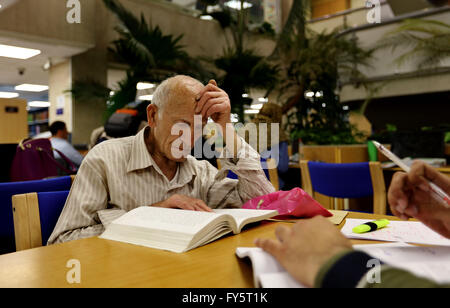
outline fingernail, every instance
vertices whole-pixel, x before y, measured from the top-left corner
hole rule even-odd
[[[424,183],[423,183],[419,185],[419,188],[424,191],[426,192],[430,191],[428,190],[430,189],[428,184]]]
[[[405,208],[406,210],[407,205],[406,201],[402,199],[400,199],[397,204],[397,205],[396,209],[400,212],[404,212]]]
[[[417,216],[418,212],[418,208],[416,206],[412,206],[407,209],[406,209],[405,213],[410,216],[413,217]]]

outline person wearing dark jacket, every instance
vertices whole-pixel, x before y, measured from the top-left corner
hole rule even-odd
[[[429,288],[450,287],[450,285],[442,285],[427,279],[418,277],[407,271],[384,264],[379,268],[381,280],[376,283],[370,281],[372,267],[367,267],[368,261],[374,258],[363,252],[353,250],[351,242],[334,226],[323,217],[319,216],[308,220],[300,221],[291,228],[280,226],[276,231],[277,240],[265,239],[256,239],[255,244],[276,258],[285,269],[297,280],[304,285],[310,287],[340,287],[389,288],[408,287]],[[450,194],[450,179],[425,163],[417,161],[413,163],[409,173],[399,172],[394,175],[388,194],[388,199],[391,210],[396,216],[402,219],[416,218],[426,225],[446,238],[450,238],[450,209],[442,205],[431,196],[429,181],[433,182],[448,194]]]

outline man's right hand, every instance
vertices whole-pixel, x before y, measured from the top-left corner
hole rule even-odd
[[[434,168],[420,161],[415,161],[413,164],[409,173],[399,172],[395,174],[388,192],[388,199],[391,210],[396,216],[403,219],[416,218],[435,231],[450,239],[450,209],[448,209],[433,197],[428,181],[432,182],[438,186],[448,194],[450,194],[450,178],[440,173]]]
[[[198,211],[212,212],[211,208],[208,207],[202,200],[190,197],[185,195],[175,194],[166,200],[152,205],[152,206],[168,208],[175,208],[187,210]]]

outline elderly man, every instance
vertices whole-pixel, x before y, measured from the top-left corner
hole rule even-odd
[[[58,222],[48,242],[50,244],[100,235],[111,221],[139,206],[153,206],[211,212],[211,208],[239,207],[251,198],[273,192],[274,188],[267,179],[261,168],[259,155],[247,143],[237,136],[230,122],[230,102],[227,94],[212,81],[204,87],[199,81],[187,76],[176,76],[165,81],[156,89],[152,102],[147,108],[148,126],[135,136],[103,142],[92,149],[84,159]],[[202,115],[202,126],[210,116],[222,130],[224,140],[234,140],[224,146],[223,152],[229,154],[220,159],[223,171],[219,171],[206,161],[199,161],[188,155],[194,143],[195,115]],[[178,125],[190,128],[190,145],[179,135],[172,135],[172,129]],[[231,170],[238,175],[239,181],[225,178],[226,170]],[[248,154],[242,158],[244,152]],[[180,151],[185,154],[180,156]]]

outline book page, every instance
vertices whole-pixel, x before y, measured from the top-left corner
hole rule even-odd
[[[274,257],[259,248],[247,247],[238,247],[236,250],[236,255],[240,258],[244,258],[248,257],[251,261],[252,265],[255,287],[280,288],[288,287],[297,288],[304,287],[294,280],[278,262]]]
[[[192,235],[198,232],[212,221],[220,216],[214,213],[195,211],[176,209],[171,209],[155,207],[149,207],[145,206],[134,209],[112,222],[112,224],[143,228],[155,229],[165,231],[190,234]]]
[[[386,264],[409,271],[416,275],[433,280],[439,283],[450,283],[450,247],[446,246],[422,247],[410,245],[403,243],[390,243],[388,244],[380,244],[358,245],[352,246],[358,250],[363,251]]]
[[[238,230],[232,230],[236,233],[239,233],[241,231],[242,227],[251,222],[255,222],[278,215],[278,211],[268,210],[263,210],[241,209],[215,209],[214,212],[218,214],[224,214],[229,215],[233,217],[236,223]]]
[[[390,223],[387,227],[371,232],[360,234],[353,233],[352,229],[357,226],[372,220],[354,219],[346,219],[346,222],[341,231],[346,237],[351,238],[383,241],[400,242],[434,245],[450,246],[450,240],[435,232],[420,222],[408,221],[390,221]]]

